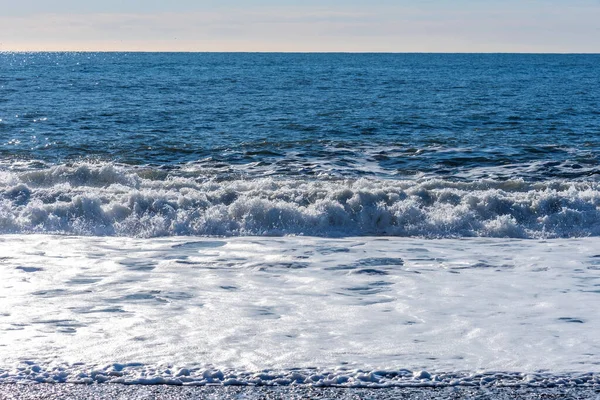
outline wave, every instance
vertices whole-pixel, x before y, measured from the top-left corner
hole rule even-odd
[[[330,237],[375,235],[380,236],[412,236],[429,238],[476,237],[544,238],[600,236],[600,183],[559,180],[532,182],[521,180],[478,180],[466,182],[438,179],[412,180],[356,179],[285,179],[271,178],[249,179],[242,177],[220,181],[203,174],[201,170],[168,170],[82,163],[34,170],[16,171],[0,170],[0,233],[44,233],[146,237],[185,235],[231,236],[252,235],[266,236],[305,235]]]
[[[600,383],[600,375],[593,373],[572,373],[566,374],[503,372],[474,372],[438,373],[421,370],[412,371],[407,369],[391,370],[374,370],[350,369],[342,367],[327,369],[312,368],[302,369],[249,371],[230,369],[218,369],[210,366],[186,368],[169,365],[147,365],[140,363],[115,363],[91,368],[82,363],[75,365],[64,364],[54,365],[37,364],[32,361],[25,361],[16,368],[4,370],[0,367],[0,384],[19,383],[74,383],[83,384],[114,383],[143,385],[234,386],[298,386],[321,387],[376,388],[407,387],[453,387],[457,386],[484,387],[523,387],[550,388],[559,386],[573,388],[590,387],[597,388]]]

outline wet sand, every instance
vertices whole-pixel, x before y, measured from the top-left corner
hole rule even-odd
[[[600,399],[600,388],[531,388],[523,387],[513,388],[499,387],[495,388],[473,387],[366,389],[296,387],[256,387],[242,386],[234,387],[212,386],[187,386],[101,384],[83,385],[73,384],[1,384],[0,389],[0,400],[34,400],[82,399],[106,400],[129,399],[143,400],[158,399],[164,400],[177,399],[344,399],[370,399],[374,400],[403,399],[470,399],[485,400],[542,399],[546,400],[561,399]]]

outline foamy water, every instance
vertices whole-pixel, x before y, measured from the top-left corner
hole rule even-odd
[[[0,330],[4,366],[0,382],[28,380],[82,382],[98,381],[190,383],[299,383],[329,385],[368,385],[477,383],[483,378],[495,383],[522,384],[576,380],[586,375],[585,383],[598,383],[600,344],[596,334],[600,326],[598,303],[600,270],[597,238],[541,241],[496,239],[429,240],[400,238],[380,239],[368,238],[324,239],[299,237],[206,239],[202,238],[169,238],[147,239],[15,235],[2,237]]]
[[[439,179],[401,180],[371,179],[326,179],[316,180],[271,178],[214,180],[201,169],[165,172],[146,168],[116,167],[109,164],[78,164],[23,172],[0,171],[0,233],[35,233],[50,232],[66,234],[148,237],[183,235],[257,236],[308,235],[329,237],[370,235],[385,236],[413,236],[433,238],[482,236],[487,237],[544,238],[596,236],[600,234],[600,184],[596,182],[557,180],[531,183],[522,179],[505,180],[478,179],[464,182]]]

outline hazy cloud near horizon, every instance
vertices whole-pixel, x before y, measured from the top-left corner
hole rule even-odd
[[[67,0],[58,0],[52,3],[39,0],[24,0],[16,3],[0,0],[0,50],[132,50],[155,51],[369,51],[402,52],[600,52],[600,2],[581,0],[567,2],[534,0],[495,2],[458,0],[451,4],[440,0],[432,0],[419,2],[374,0],[367,5],[365,1],[263,1],[245,2],[232,0],[216,1],[174,1],[170,3],[155,1],[122,1],[108,0],[92,4]]]

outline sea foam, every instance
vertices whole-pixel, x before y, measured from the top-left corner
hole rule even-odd
[[[193,171],[164,171],[159,169],[119,167],[108,164],[76,164],[22,172],[4,171],[0,173],[0,233],[55,233],[88,235],[147,237],[186,235],[240,236],[245,235],[306,235],[328,237],[371,235],[382,236],[413,236],[431,238],[454,237],[491,237],[540,238],[596,236],[600,234],[600,184],[595,182],[500,180],[457,181],[438,179],[404,180],[395,181],[382,179],[286,179],[271,178],[249,179],[241,177],[218,180],[203,174],[201,169]]]
[[[349,386],[456,385],[599,385],[600,365],[598,281],[600,277],[599,238],[540,240],[479,238],[434,240],[410,238],[386,238],[244,237],[222,238],[175,237],[150,239],[43,235],[5,235],[0,238],[0,326],[1,348],[0,383],[24,381],[43,382],[106,382],[137,383]]]

